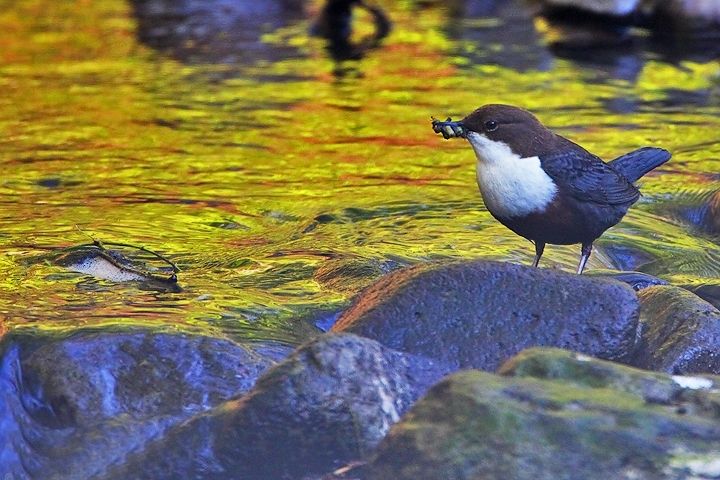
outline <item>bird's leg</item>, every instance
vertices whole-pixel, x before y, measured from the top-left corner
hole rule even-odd
[[[581,252],[581,256],[580,261],[578,267],[577,274],[582,274],[588,260],[591,254],[592,250],[592,243],[582,243]]]
[[[539,262],[543,254],[545,246],[544,242],[535,241],[534,243],[535,245],[535,249],[536,253],[533,262],[533,267],[537,268],[539,264]]]

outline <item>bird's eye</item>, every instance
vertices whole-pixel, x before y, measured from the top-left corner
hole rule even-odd
[[[488,121],[486,121],[484,125],[486,130],[490,132],[495,131],[498,127],[498,126],[497,122],[490,120]]]

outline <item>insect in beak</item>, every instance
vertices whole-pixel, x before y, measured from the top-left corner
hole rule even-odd
[[[455,122],[449,117],[444,121],[440,121],[431,116],[433,131],[436,133],[442,134],[445,139],[456,138],[464,138],[466,134],[466,130],[462,122]]]

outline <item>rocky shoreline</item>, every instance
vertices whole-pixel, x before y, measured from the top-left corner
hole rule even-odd
[[[260,346],[198,335],[150,331],[81,331],[66,338],[28,336],[12,331],[2,337],[1,466],[11,478],[284,479],[326,478],[397,479],[545,478],[710,479],[720,476],[720,390],[720,311],[691,292],[636,274],[578,276],[556,271],[495,262],[475,261],[421,265],[395,270],[364,290],[331,329],[282,359],[272,358]]]

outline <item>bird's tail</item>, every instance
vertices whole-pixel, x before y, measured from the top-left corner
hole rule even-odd
[[[650,147],[644,147],[623,155],[609,162],[609,164],[613,169],[627,178],[630,182],[634,182],[650,171],[666,162],[671,158],[671,154],[666,150],[660,148]]]

